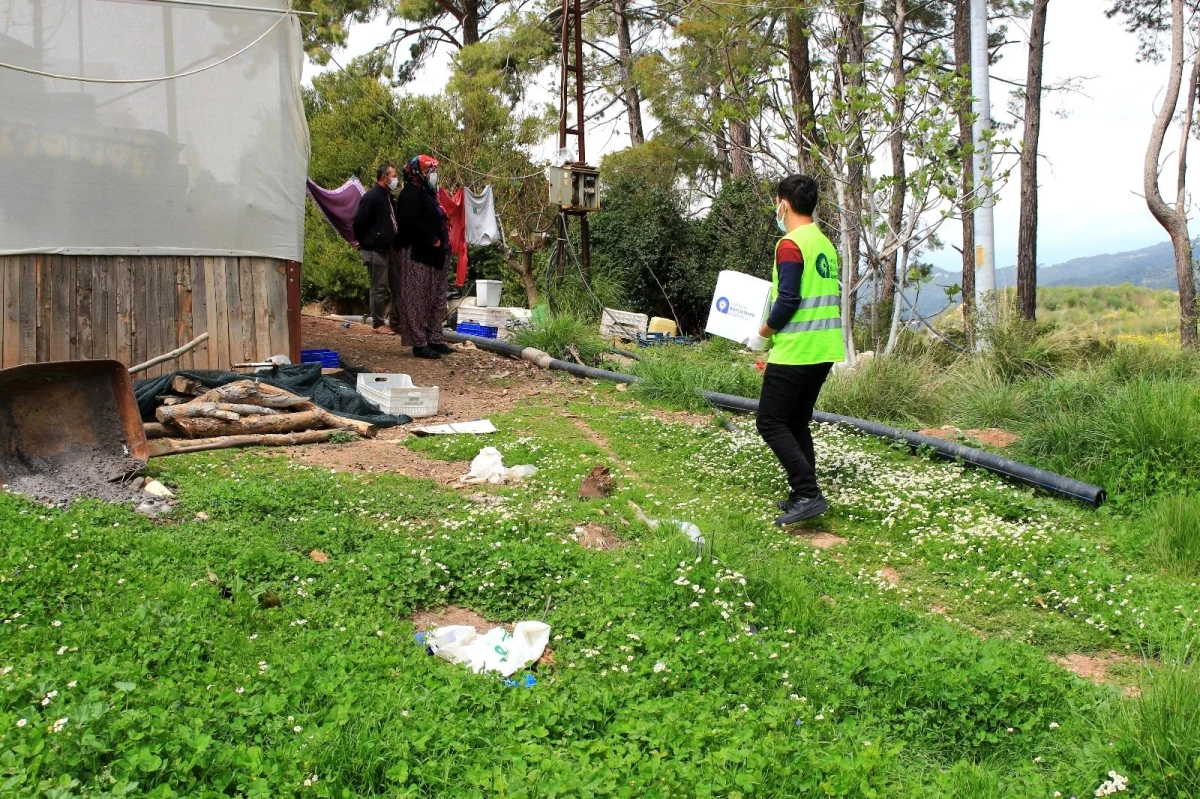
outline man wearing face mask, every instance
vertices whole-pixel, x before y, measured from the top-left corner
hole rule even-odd
[[[829,508],[816,481],[814,448],[810,427],[814,405],[833,364],[846,359],[841,327],[838,257],[834,246],[814,222],[813,215],[817,202],[817,183],[812,177],[793,174],[780,182],[777,190],[776,223],[784,237],[777,244],[771,293],[772,309],[758,334],[771,346],[757,413],[757,430],[785,469],[790,487],[789,497],[776,504],[783,513],[774,520],[778,526],[792,524],[819,516]]]
[[[377,167],[377,183],[363,195],[353,221],[352,230],[359,247],[361,258],[370,275],[370,310],[375,332],[388,335],[398,335],[401,318],[399,261],[392,247],[398,228],[392,197],[399,183],[396,169],[387,163]]]
[[[454,351],[444,343],[442,330],[447,314],[447,281],[448,233],[446,217],[436,198],[438,161],[430,156],[422,155],[410,160],[403,168],[404,186],[398,200],[399,235],[395,239],[401,267],[401,293],[403,312],[401,316],[401,333],[406,344],[412,346],[414,357],[436,359]]]

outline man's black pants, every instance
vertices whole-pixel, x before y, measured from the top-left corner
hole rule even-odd
[[[817,397],[832,367],[832,363],[805,365],[785,365],[769,363],[765,369],[756,422],[759,433],[781,463],[787,474],[792,499],[809,499],[819,493],[815,472],[815,456],[810,424]]]

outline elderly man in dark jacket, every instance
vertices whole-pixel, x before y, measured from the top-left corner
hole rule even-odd
[[[359,247],[362,260],[370,274],[370,309],[375,332],[388,335],[399,335],[401,318],[400,288],[401,284],[400,263],[394,248],[398,225],[392,197],[399,184],[397,170],[388,163],[377,168],[377,183],[365,193],[361,200],[353,222],[353,232]]]

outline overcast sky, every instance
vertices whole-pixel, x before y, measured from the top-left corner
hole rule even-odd
[[[1051,0],[1049,5],[1044,80],[1048,85],[1072,76],[1088,76],[1081,93],[1046,98],[1041,135],[1039,262],[1048,265],[1083,256],[1135,249],[1167,240],[1165,234],[1150,215],[1142,198],[1142,164],[1155,109],[1166,81],[1166,65],[1140,64],[1135,59],[1137,39],[1124,31],[1120,23],[1104,17],[1105,0]],[[995,210],[997,267],[1014,265],[1018,225],[1019,189],[1015,170],[1011,183],[1003,189]],[[351,28],[348,46],[336,55],[343,64],[387,38],[389,27],[383,19]],[[628,144],[619,126],[594,126],[588,131],[589,160]],[[1024,81],[1025,68],[1024,42],[1008,46],[992,77]],[[440,92],[448,74],[444,58],[428,68],[417,85],[423,94]],[[1005,120],[1011,86],[992,80],[993,116]],[[953,269],[961,265],[960,256],[949,247],[926,257],[940,267]],[[949,225],[941,231],[946,244],[958,243],[960,232]],[[1169,133],[1165,152],[1172,153],[1178,143],[1178,132]],[[1171,185],[1164,185],[1166,196],[1173,196],[1173,166],[1164,171]],[[1024,38],[1023,28],[1012,28],[1009,39]],[[549,157],[553,148],[549,142],[536,156]],[[309,64],[305,71],[306,80],[318,70]],[[1064,119],[1051,112],[1065,111]]]

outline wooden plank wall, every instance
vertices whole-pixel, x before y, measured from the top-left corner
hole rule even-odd
[[[225,257],[0,255],[0,368],[41,361],[111,358],[133,365],[178,347],[207,330],[211,339],[173,364],[169,363],[142,373],[146,378],[177,369],[227,369],[233,364],[265,359],[273,354],[292,354],[292,325],[289,314],[288,262],[274,259]]]

